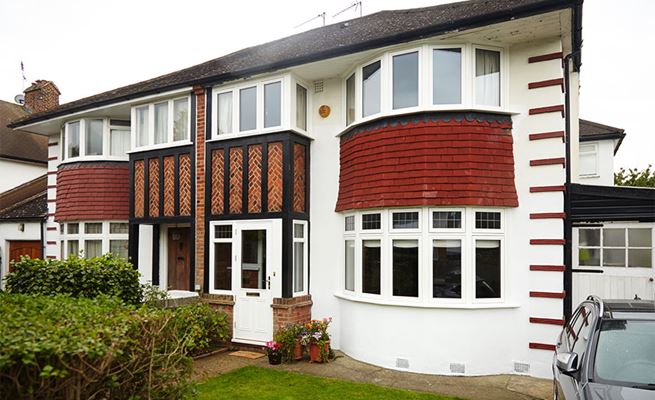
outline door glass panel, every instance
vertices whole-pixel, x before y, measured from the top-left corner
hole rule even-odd
[[[586,248],[579,248],[579,265],[584,266],[600,266],[600,249]]]
[[[649,268],[652,267],[652,249],[629,249],[628,252],[628,267],[645,267]]]
[[[612,267],[625,267],[625,249],[604,249],[603,254],[603,266]]]
[[[214,243],[214,289],[219,290],[231,290],[232,270],[231,260],[232,258],[232,242],[225,242],[223,243]]]
[[[244,230],[242,233],[242,246],[241,275],[241,287],[245,289],[265,289],[266,271],[266,230]]]
[[[579,246],[600,246],[600,229],[579,229]]]

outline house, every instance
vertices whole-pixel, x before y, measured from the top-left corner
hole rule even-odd
[[[146,280],[180,297],[197,295],[232,315],[234,342],[258,345],[271,338],[276,328],[313,317],[333,316],[332,346],[360,360],[385,367],[425,373],[476,375],[510,373],[550,376],[555,339],[572,307],[572,220],[573,188],[586,157],[579,154],[578,86],[581,63],[581,0],[511,0],[500,2],[476,0],[416,9],[385,11],[316,29],[243,50],[186,69],[82,99],[14,121],[10,126],[49,137],[48,213],[46,257],[65,257],[70,254],[98,255],[109,251],[131,259]]]

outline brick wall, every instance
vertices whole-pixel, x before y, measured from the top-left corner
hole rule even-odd
[[[195,140],[196,146],[196,183],[196,202],[195,207],[196,211],[195,218],[195,232],[196,236],[195,241],[195,276],[196,285],[204,285],[204,269],[205,261],[204,257],[205,239],[205,132],[205,104],[205,90],[201,87],[194,87],[194,93],[196,96],[196,136]]]
[[[97,163],[82,163],[68,164],[60,166],[57,172],[57,183],[55,220],[59,222],[68,221],[93,220],[127,220],[129,216],[129,168],[127,163],[111,162],[99,162]]]
[[[299,324],[309,322],[311,319],[311,307],[313,303],[310,295],[306,295],[292,298],[274,298],[272,306],[273,310],[274,332],[276,332],[282,328],[290,324]]]
[[[24,91],[25,99],[25,109],[31,113],[37,113],[53,109],[59,105],[59,100],[60,92],[56,85],[53,82],[45,80],[37,80],[29,87]]]
[[[226,295],[206,294],[206,293],[202,295],[202,301],[206,303],[215,309],[218,309],[223,311],[227,314],[230,333],[231,337],[233,334],[233,325],[234,305],[235,303],[233,295]]]

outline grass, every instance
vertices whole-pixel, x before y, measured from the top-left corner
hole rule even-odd
[[[252,399],[263,400],[269,399],[290,400],[301,399],[324,400],[344,400],[375,399],[388,400],[395,399],[422,400],[450,400],[454,398],[419,392],[381,387],[374,385],[306,375],[263,368],[248,366],[225,374],[214,377],[198,385],[199,399],[223,399],[246,400]]]

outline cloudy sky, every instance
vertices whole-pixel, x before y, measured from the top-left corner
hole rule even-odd
[[[322,22],[318,18],[298,28],[294,27],[325,11],[327,24],[359,16],[359,11],[350,10],[333,19],[332,15],[352,4],[354,0],[338,0],[327,2],[315,0],[246,1],[156,0],[123,0],[101,1],[75,0],[0,0],[0,99],[10,101],[24,89],[19,62],[24,62],[28,83],[37,79],[52,79],[62,91],[61,101],[66,102],[186,67],[250,46],[319,26]],[[655,68],[655,58],[652,53],[655,37],[651,19],[655,12],[655,0],[587,0],[584,5],[583,22],[583,68],[581,78],[581,117],[625,129],[628,134],[616,158],[616,167],[645,167],[650,163],[655,164],[655,127],[651,122],[655,109],[655,79],[652,72]],[[364,15],[385,9],[420,7],[449,2],[442,0],[363,0]]]

